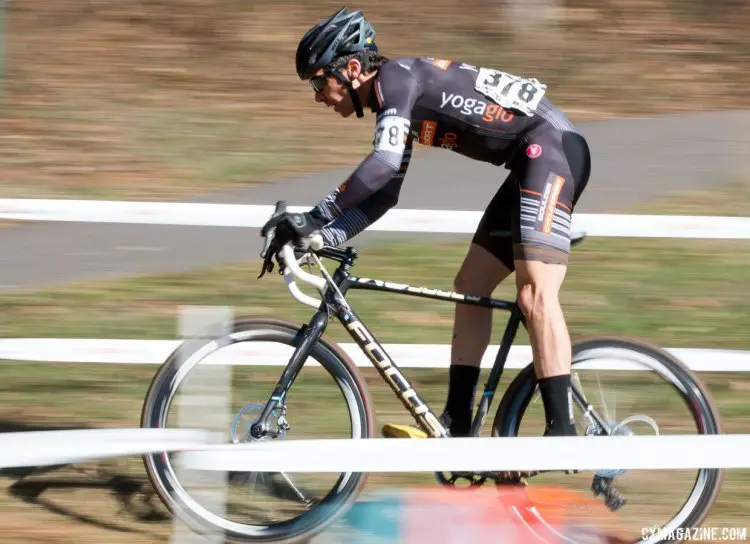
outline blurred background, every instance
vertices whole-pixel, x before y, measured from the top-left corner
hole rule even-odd
[[[3,94],[3,192],[8,196],[106,195],[121,198],[169,198],[229,186],[265,181],[281,175],[350,164],[360,158],[372,135],[360,123],[344,122],[313,102],[309,87],[296,78],[293,62],[298,39],[312,24],[337,10],[336,2],[246,2],[239,0],[61,0],[29,3],[6,1]],[[629,0],[437,1],[427,4],[384,1],[359,6],[376,26],[378,46],[389,56],[416,55],[442,56],[533,75],[549,84],[549,97],[576,121],[720,109],[747,108],[750,4],[743,0]]]
[[[159,0],[0,0],[0,168],[0,198],[82,199],[270,204],[279,199],[310,205],[340,183],[370,150],[375,119],[342,119],[314,101],[310,87],[294,74],[294,52],[304,31],[342,6],[326,1]],[[548,96],[588,135],[594,155],[592,180],[582,200],[582,213],[683,214],[747,217],[750,196],[750,3],[746,0],[514,0],[405,2],[383,0],[346,7],[362,10],[376,29],[379,48],[386,56],[419,55],[441,57],[533,76],[548,85]],[[259,279],[257,230],[39,223],[0,219],[0,339],[39,338],[154,340],[176,338],[180,308],[186,305],[230,306],[237,315],[273,316],[304,323],[311,312],[293,301],[278,275]],[[562,298],[572,337],[613,333],[638,337],[664,347],[750,350],[749,241],[742,239],[590,238],[574,250]],[[47,542],[168,542],[172,521],[152,490],[138,458],[0,472],[0,541]],[[141,406],[156,365],[110,365],[20,361],[8,355],[0,364],[0,432],[47,429],[139,426]],[[366,233],[351,242],[363,250],[355,271],[362,276],[450,290],[470,236]],[[444,152],[418,147],[399,207],[481,210],[505,175]],[[382,342],[449,344],[454,310],[451,305],[353,292],[350,301]],[[614,374],[602,379],[616,391],[618,415],[648,406],[662,416],[663,432],[681,432],[690,421],[653,386]],[[749,432],[748,372],[701,372],[724,420],[724,432]],[[729,471],[707,526],[748,528],[750,471]],[[675,474],[633,474],[632,495],[643,497],[626,526],[635,534],[664,503]],[[324,418],[326,399],[312,370],[308,387],[300,380],[302,410],[288,416],[315,436],[325,436],[342,419]],[[411,420],[374,370],[362,369],[377,409],[378,424]],[[405,373],[437,412],[444,401],[447,371],[408,369]],[[368,490],[434,483],[431,474],[375,474]],[[256,369],[239,382],[272,386],[279,372]],[[499,313],[494,322],[493,345],[497,345],[507,317]],[[333,340],[351,342],[342,329],[329,328]],[[512,284],[500,286],[494,296],[514,297]],[[496,401],[515,373],[506,371]],[[524,330],[516,343],[529,345]]]

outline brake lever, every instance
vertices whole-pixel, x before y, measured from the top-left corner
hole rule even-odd
[[[259,256],[263,259],[263,263],[261,272],[257,279],[260,279],[267,272],[271,273],[274,269],[273,258],[276,251],[271,249],[274,248],[275,234],[276,227],[271,227],[266,234],[263,247],[262,248]],[[274,212],[271,217],[272,218],[282,214],[286,211],[286,201],[277,201]],[[277,262],[281,268],[281,265],[277,255]]]
[[[273,253],[267,253],[264,259],[262,266],[261,272],[257,278],[258,279],[262,278],[266,272],[270,273],[274,270],[273,257]]]

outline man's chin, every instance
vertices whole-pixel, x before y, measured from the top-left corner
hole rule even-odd
[[[343,118],[348,118],[353,113],[353,109],[347,108],[340,108],[337,106],[333,108],[335,109],[335,111]]]

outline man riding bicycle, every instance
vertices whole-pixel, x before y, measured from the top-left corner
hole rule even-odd
[[[296,52],[296,68],[299,79],[310,81],[316,101],[326,104],[343,117],[363,117],[365,107],[377,115],[373,149],[347,179],[306,213],[285,213],[264,224],[262,235],[275,226],[275,250],[290,241],[305,249],[312,234],[319,233],[327,245],[338,246],[365,229],[396,205],[415,141],[427,146],[442,147],[474,159],[503,167],[510,172],[487,207],[454,282],[454,290],[466,294],[490,296],[501,281],[515,271],[519,305],[525,317],[545,413],[547,436],[575,436],[570,381],[571,344],[558,295],[565,276],[570,245],[571,215],[590,175],[590,155],[586,140],[562,112],[545,97],[546,86],[534,79],[445,59],[422,57],[386,58],[380,54],[374,41],[375,31],[360,12],[343,9],[311,28],[303,37]],[[447,399],[441,419],[454,437],[469,435],[481,359],[489,343],[492,325],[492,309],[456,304]],[[383,434],[388,437],[427,437],[423,431],[411,426],[385,424]],[[506,232],[506,236],[492,235],[497,231]]]

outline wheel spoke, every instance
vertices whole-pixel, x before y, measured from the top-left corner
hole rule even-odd
[[[574,344],[571,373],[576,405],[585,414],[586,405],[592,406],[587,418],[587,431],[596,434],[665,434],[686,432],[719,433],[719,416],[700,380],[669,353],[641,342],[604,338]],[[586,497],[593,491],[607,508],[617,510],[619,520],[640,540],[640,528],[646,525],[668,530],[696,525],[703,521],[717,496],[723,471],[716,469],[661,471],[624,471],[608,466],[605,458],[603,466],[609,468],[595,471],[593,482],[591,471],[565,474],[561,471],[534,476],[533,485],[556,485],[580,491]],[[516,375],[500,404],[495,420],[493,434],[503,436],[538,435],[539,423],[544,420],[544,409],[534,403],[538,394],[532,365]],[[592,393],[588,400],[583,392]]]
[[[147,471],[161,500],[190,525],[224,534],[229,540],[241,542],[275,542],[317,533],[336,517],[337,513],[351,505],[364,487],[367,473],[322,474],[270,473],[258,472],[230,473],[230,493],[226,499],[226,511],[215,512],[177,478],[170,456],[150,455],[145,457]],[[269,392],[282,374],[276,366],[233,363],[232,391],[229,398],[234,399],[231,408],[234,417],[226,422],[232,443],[285,439],[289,429],[311,433],[310,438],[368,438],[372,436],[372,409],[364,380],[343,351],[334,344],[320,340],[326,345],[314,344],[307,360],[318,364],[305,364],[296,376],[292,389],[296,393],[287,413],[286,404],[273,410],[268,421],[268,432],[261,437],[248,436],[248,428],[257,421],[266,405]],[[144,402],[142,427],[166,428],[177,419],[170,412],[185,383],[195,376],[194,367],[213,364],[211,360],[221,349],[220,359],[235,361],[245,355],[231,356],[233,348],[243,342],[271,343],[270,350],[280,359],[289,361],[297,343],[299,326],[280,321],[244,320],[235,323],[231,336],[215,341],[211,339],[184,344],[160,367]],[[325,411],[325,417],[307,408],[311,404]]]
[[[306,503],[310,503],[311,499],[307,497],[297,488],[289,477],[284,472],[280,472],[281,475],[297,497],[299,498],[301,502]]]

